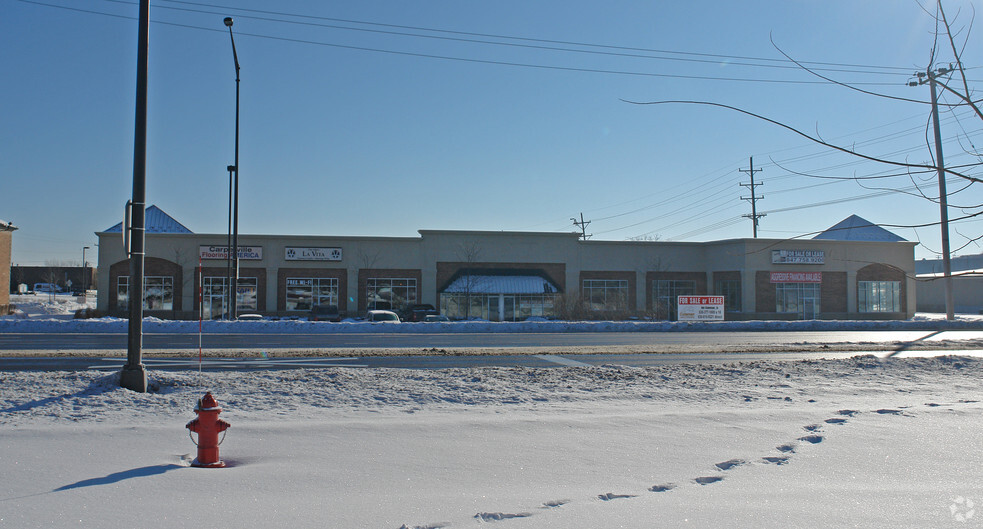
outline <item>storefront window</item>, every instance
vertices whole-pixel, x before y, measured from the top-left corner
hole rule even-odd
[[[589,310],[596,311],[623,311],[628,309],[628,280],[612,280],[584,279],[582,295],[586,303]]]
[[[901,284],[897,281],[858,281],[858,298],[859,312],[901,312]]]
[[[730,312],[739,312],[742,310],[741,287],[741,282],[738,280],[719,280],[715,282],[715,294],[720,295],[725,297],[725,311]]]
[[[440,298],[440,311],[449,318],[456,320],[470,318],[475,318],[493,321],[522,321],[532,317],[555,318],[555,304],[556,294],[549,293],[539,294],[489,294],[441,293]],[[470,299],[470,311],[468,308]]]
[[[678,296],[696,295],[696,282],[691,280],[658,280],[653,282],[653,310],[657,319],[670,320],[676,320],[678,317]]]
[[[228,277],[212,276],[207,276],[203,278],[202,291],[202,300],[203,318],[212,319],[224,315],[227,311],[228,301],[226,287]],[[237,298],[237,314],[246,311],[258,311],[258,280],[254,277],[239,277],[238,281]]]
[[[783,313],[797,313],[802,319],[813,319],[820,313],[820,283],[776,283],[776,312]]]
[[[287,278],[286,311],[309,311],[312,305],[338,305],[338,279],[334,278]]]
[[[143,310],[173,310],[173,277],[169,276],[144,276],[143,305]],[[117,306],[119,310],[124,311],[128,310],[129,298],[128,288],[129,276],[119,276],[117,288]]]
[[[417,280],[410,278],[368,278],[366,285],[367,310],[388,310],[401,311],[417,303]]]

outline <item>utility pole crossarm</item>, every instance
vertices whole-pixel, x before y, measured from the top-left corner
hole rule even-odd
[[[763,184],[754,182],[754,174],[764,169],[754,169],[753,162],[753,157],[749,157],[749,169],[738,169],[741,172],[749,174],[750,178],[750,183],[740,183],[739,185],[750,189],[751,197],[741,197],[741,200],[745,200],[751,202],[752,212],[750,215],[743,215],[743,217],[752,219],[753,223],[753,237],[757,238],[758,219],[767,215],[763,214],[757,214],[756,209],[756,201],[765,197],[755,195],[755,188]]]
[[[586,234],[586,226],[592,222],[590,221],[584,221],[583,214],[581,211],[579,223],[576,217],[572,218],[573,224],[581,229],[581,239],[586,240],[592,236],[592,234]]]

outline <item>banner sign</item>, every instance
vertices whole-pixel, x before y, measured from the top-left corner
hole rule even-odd
[[[288,278],[286,281],[286,285],[289,289],[289,287],[313,287],[313,279]]]
[[[814,264],[824,264],[825,260],[825,250],[772,250],[772,264],[801,264],[805,265]]]
[[[770,279],[770,283],[822,283],[822,272],[771,272]]]
[[[724,308],[725,296],[677,296],[677,307],[678,321],[724,321]]]
[[[342,261],[342,249],[333,247],[287,247],[285,250],[285,260],[290,261]]]
[[[205,260],[211,259],[218,260],[218,259],[225,260],[229,258],[229,246],[199,246],[199,255],[200,259]],[[254,246],[238,246],[238,260],[262,260],[262,247]]]

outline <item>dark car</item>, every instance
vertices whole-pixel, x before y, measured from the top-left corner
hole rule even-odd
[[[333,305],[313,305],[310,310],[308,320],[311,321],[324,321],[337,322],[341,321],[341,316],[337,306]]]
[[[407,308],[402,318],[404,321],[415,322],[419,322],[424,321],[425,317],[429,315],[438,315],[439,311],[432,305],[428,304],[415,304]]]

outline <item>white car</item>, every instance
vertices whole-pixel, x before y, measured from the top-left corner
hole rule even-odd
[[[365,321],[376,323],[401,323],[398,315],[394,312],[386,310],[371,310],[367,312]]]

